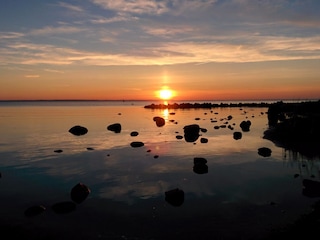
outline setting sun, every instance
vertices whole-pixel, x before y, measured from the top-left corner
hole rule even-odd
[[[162,89],[164,90],[160,90],[159,95],[160,98],[164,100],[167,100],[171,98],[172,96],[172,91],[168,89]]]
[[[172,90],[167,87],[163,87],[161,90],[157,91],[157,97],[163,100],[168,100],[175,96],[175,91]]]

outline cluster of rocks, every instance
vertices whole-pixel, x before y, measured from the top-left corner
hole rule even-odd
[[[91,191],[86,185],[82,183],[77,183],[71,190],[70,195],[71,201],[64,201],[56,203],[51,206],[51,208],[55,213],[60,214],[64,214],[72,212],[76,210],[77,205],[81,203],[87,198]],[[43,205],[37,205],[27,208],[24,213],[26,217],[34,217],[45,212],[47,208]]]
[[[152,104],[144,106],[144,108],[153,109],[190,109],[194,108],[198,109],[199,108],[208,109],[225,107],[266,107],[270,106],[270,103],[260,102],[262,103],[222,103],[218,104],[214,103],[183,103],[177,104],[179,103],[167,104]]]

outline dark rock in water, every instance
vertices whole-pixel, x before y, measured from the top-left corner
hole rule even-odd
[[[193,171],[198,174],[204,174],[208,173],[208,166],[205,164],[195,164],[193,168]]]
[[[178,136],[177,134],[176,139],[183,139],[183,136],[179,135]]]
[[[140,134],[136,131],[132,131],[130,134],[130,136],[138,136]]]
[[[60,202],[53,205],[52,208],[53,211],[58,214],[64,214],[72,212],[76,210],[76,203],[75,203],[71,201],[67,201],[63,202]]]
[[[200,126],[196,124],[190,124],[192,125],[187,125],[183,128],[184,130],[184,137],[186,142],[195,142],[199,137]]]
[[[159,158],[159,155],[154,155],[155,160],[156,159]]]
[[[121,131],[121,124],[119,123],[115,123],[113,124],[112,124],[108,126],[107,125],[107,130],[112,131],[116,133],[120,133]]]
[[[233,138],[236,140],[238,140],[242,138],[242,133],[240,132],[234,132],[233,134]]]
[[[264,157],[268,157],[271,156],[272,151],[270,151],[272,150],[266,147],[262,147],[258,149],[258,154]]]
[[[91,151],[95,149],[91,147],[87,147],[87,150]]]
[[[37,206],[33,206],[27,209],[24,213],[25,216],[29,217],[33,217],[38,215],[44,212],[47,209],[42,205],[35,205]]]
[[[181,206],[183,204],[184,200],[184,191],[178,188],[170,190],[166,192],[165,193],[165,200],[170,204],[173,206]]]
[[[204,158],[199,157],[195,157],[194,160],[194,164],[206,164],[207,162],[208,161]]]
[[[155,121],[157,126],[160,127],[164,126],[165,124],[165,119],[161,117],[156,116],[156,117],[153,118],[153,121]]]
[[[221,127],[219,126],[214,126],[214,129],[219,129]]]
[[[200,131],[204,133],[208,131],[207,130],[206,128],[200,128]]]
[[[208,139],[206,138],[201,138],[200,141],[202,143],[208,143]]]
[[[250,131],[251,121],[249,120],[245,121],[243,121],[240,123],[240,127],[242,130],[242,131],[246,132]]]
[[[303,185],[303,189],[302,193],[303,195],[311,198],[316,197],[320,197],[320,182],[308,179],[304,179],[302,183]]]
[[[144,143],[143,142],[135,141],[136,142],[131,142],[130,146],[135,148],[144,146]]]
[[[88,132],[88,129],[82,126],[77,125],[75,126],[74,126],[71,128],[69,130],[70,133],[77,136],[84,135]]]
[[[60,149],[58,149],[53,151],[56,153],[62,153],[64,151]]]
[[[87,186],[82,183],[79,183],[73,187],[71,191],[71,200],[78,204],[82,203],[88,196],[89,195],[91,191]]]
[[[194,161],[193,171],[198,174],[203,174],[208,173],[208,166],[206,165],[207,161],[205,158],[196,157],[195,156]]]

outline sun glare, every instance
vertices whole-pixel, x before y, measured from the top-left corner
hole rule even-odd
[[[172,98],[173,94],[173,92],[169,89],[163,89],[159,91],[159,97],[163,100],[168,100]]]

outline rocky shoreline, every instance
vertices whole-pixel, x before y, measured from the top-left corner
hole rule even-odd
[[[261,102],[261,103],[212,103],[183,103],[177,104],[179,103],[167,104],[152,104],[144,106],[144,108],[151,109],[187,109],[198,108],[209,109],[213,108],[230,107],[268,107],[272,105],[272,103]]]

